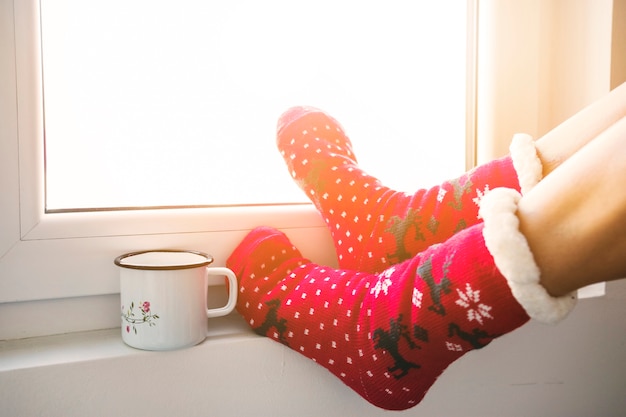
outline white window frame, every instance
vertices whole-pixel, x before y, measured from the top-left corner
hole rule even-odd
[[[10,45],[11,35],[3,47],[14,48],[12,53],[2,55],[15,57],[15,63],[5,62],[3,69],[13,74],[2,74],[7,90],[2,92],[2,107],[0,123],[8,140],[2,142],[2,214],[0,224],[3,231],[0,241],[0,303],[11,303],[119,293],[117,272],[112,260],[118,255],[127,251],[150,247],[182,247],[193,248],[211,253],[219,264],[223,264],[229,252],[246,231],[262,223],[283,229],[298,229],[317,236],[325,231],[325,226],[312,204],[241,207],[164,209],[54,213],[45,213],[44,160],[39,9],[37,0],[3,1],[6,5],[14,7],[14,43]],[[332,251],[325,250],[322,256],[333,257]]]
[[[223,265],[229,253],[249,229],[262,224],[286,230],[294,242],[313,260],[331,265],[336,261],[330,238],[322,219],[311,204],[243,207],[161,209],[56,213],[45,213],[42,85],[40,41],[39,0],[0,0],[4,10],[13,10],[13,15],[4,11],[0,17],[3,27],[0,56],[14,56],[15,62],[5,61],[0,68],[0,134],[3,138],[0,144],[0,192],[3,196],[0,205],[0,339],[33,336],[102,327],[86,318],[79,319],[79,324],[66,323],[50,328],[44,325],[25,328],[13,319],[27,311],[41,310],[26,321],[34,322],[50,313],[41,308],[51,302],[60,303],[54,309],[69,317],[77,315],[97,297],[109,304],[114,303],[119,289],[118,271],[113,263],[115,257],[125,252],[147,248],[182,247],[210,252],[215,258],[217,265]],[[467,123],[468,167],[474,166],[475,158],[475,113],[468,111]],[[475,105],[474,72],[469,70],[468,108],[473,110]],[[469,19],[473,19],[476,1],[468,0]]]

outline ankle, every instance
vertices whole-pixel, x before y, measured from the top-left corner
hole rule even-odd
[[[521,195],[513,190],[500,188],[489,193],[482,202],[480,211],[485,223],[483,232],[486,245],[494,259],[495,264],[502,274],[507,280],[516,299],[524,308],[530,317],[542,322],[553,323],[560,321],[571,311],[576,301],[575,294],[564,292],[551,281],[553,274],[552,264],[546,263],[544,257],[548,251],[534,244],[538,241],[540,245],[550,245],[554,240],[545,238],[547,229],[528,229],[527,224],[528,218],[533,216],[528,214]]]

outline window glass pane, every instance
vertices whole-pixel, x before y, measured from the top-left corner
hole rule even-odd
[[[460,172],[464,169],[466,53],[466,5],[458,0],[434,1],[305,1],[107,0],[49,0],[41,1],[46,162],[46,206],[48,210],[84,208],[256,204],[308,201],[292,181],[275,147],[275,127],[278,116],[290,106],[304,104],[323,108],[339,120],[350,136],[361,165],[388,183],[402,189],[427,186]]]

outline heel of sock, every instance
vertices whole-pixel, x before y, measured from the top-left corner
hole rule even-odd
[[[565,318],[576,304],[576,297],[575,292],[561,297],[552,297],[540,283],[541,274],[525,237],[519,230],[519,220],[516,214],[518,201],[522,197],[516,190],[500,188],[492,191],[481,201],[480,213],[484,221],[483,235],[487,248],[493,257],[495,264],[507,281],[513,295],[531,318],[546,323],[555,323]]]

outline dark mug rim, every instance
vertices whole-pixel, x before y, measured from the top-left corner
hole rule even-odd
[[[118,256],[113,262],[118,266],[124,268],[140,270],[176,270],[197,268],[211,264],[214,260],[212,256],[206,253],[200,251],[180,249],[153,249],[151,250],[135,251]],[[189,253],[203,257],[206,260],[196,263],[174,264],[166,265],[142,265],[124,264],[123,260],[130,257],[149,253],[160,253],[158,252],[173,253]]]

